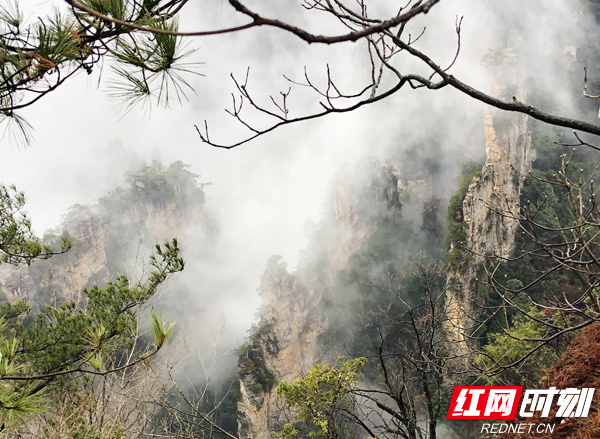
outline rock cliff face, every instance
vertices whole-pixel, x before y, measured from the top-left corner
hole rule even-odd
[[[80,301],[82,289],[95,284],[103,284],[111,277],[121,273],[136,278],[136,264],[144,263],[151,253],[155,243],[161,243],[176,237],[183,237],[193,224],[205,224],[204,199],[202,192],[196,192],[194,199],[176,190],[171,198],[160,203],[154,202],[132,195],[126,206],[115,210],[100,205],[92,207],[75,205],[66,217],[59,234],[70,238],[74,247],[65,254],[33,262],[30,266],[22,265],[15,267],[5,264],[0,267],[0,289],[10,303],[23,299],[35,309],[47,303],[53,304],[69,300]]]
[[[270,432],[275,431],[288,421],[287,414],[282,409],[283,404],[276,396],[276,382],[286,381],[292,382],[298,379],[316,363],[322,361],[323,355],[318,346],[318,336],[324,332],[327,322],[315,316],[311,316],[311,301],[317,300],[318,291],[305,289],[287,271],[285,265],[276,257],[272,257],[269,261],[261,282],[260,293],[263,303],[260,312],[260,321],[256,333],[252,335],[248,351],[240,354],[239,367],[241,379],[240,385],[242,398],[238,406],[238,425],[240,438],[271,438]]]
[[[373,225],[376,218],[385,210],[402,210],[401,198],[407,191],[407,179],[403,179],[397,169],[390,165],[381,166],[377,160],[371,158],[347,173],[342,173],[334,187],[332,202],[334,217],[332,221],[336,224],[337,233],[336,242],[328,250],[327,255],[328,277],[326,286],[331,287],[335,282],[338,274],[347,263],[349,258],[359,250],[362,244],[374,231]]]
[[[515,235],[518,223],[509,212],[517,213],[520,205],[520,194],[524,178],[530,170],[536,155],[532,143],[527,116],[508,114],[487,106],[484,111],[484,125],[486,161],[480,173],[475,176],[462,203],[462,215],[454,220],[458,223],[463,222],[466,238],[462,244],[468,253],[467,262],[449,273],[447,280],[447,303],[450,332],[459,349],[466,354],[465,340],[476,312],[476,280],[479,264],[487,257],[496,257],[507,258],[513,253],[515,246]],[[517,75],[514,65],[521,39],[514,38],[509,41],[507,48],[501,51],[496,81],[491,94],[504,99],[523,99],[525,92],[519,87],[506,85],[516,83]]]
[[[431,183],[426,175],[408,175],[389,165],[381,166],[373,160],[360,169],[354,169],[348,173],[363,177],[335,185],[332,203],[336,229],[328,234],[335,237],[335,243],[329,247],[320,267],[326,273],[320,284],[309,284],[288,271],[279,258],[271,259],[263,276],[260,291],[263,303],[259,313],[260,320],[239,360],[242,399],[238,406],[240,439],[267,439],[286,422],[293,421],[293,415],[282,410],[285,404],[276,396],[276,382],[297,380],[316,363],[330,362],[337,352],[325,352],[318,337],[327,332],[330,322],[314,309],[334,286],[339,274],[346,266],[349,260],[373,234],[377,216],[388,210],[402,211],[403,199],[410,199],[414,206],[421,206],[432,197]],[[478,268],[486,257],[509,257],[514,251],[518,222],[505,213],[519,209],[522,184],[535,158],[526,116],[507,114],[486,107],[484,115],[486,162],[469,185],[455,221],[461,230],[462,242],[451,243],[454,250],[463,247],[462,262],[448,271],[446,292],[450,339],[459,350],[467,354],[465,341],[476,312],[476,280]],[[521,40],[514,37],[495,59],[497,71],[493,94],[504,99],[524,99],[524,91],[515,85],[518,74],[514,66]]]
[[[286,266],[279,257],[271,258],[261,279],[260,295],[262,299],[259,324],[251,333],[248,343],[240,354],[239,365],[242,398],[238,406],[238,419],[239,435],[241,439],[271,439],[271,433],[277,431],[287,422],[294,422],[292,414],[283,410],[284,402],[276,396],[277,381],[293,382],[300,378],[317,363],[330,362],[341,352],[325,351],[318,338],[327,331],[329,322],[317,308],[337,280],[340,271],[344,269],[350,258],[374,232],[375,219],[387,211],[403,209],[401,199],[416,187],[425,196],[431,193],[428,180],[422,176],[418,182],[402,176],[400,171],[389,165],[382,166],[374,159],[342,175],[338,183],[334,185],[331,203],[335,231],[329,234],[336,237],[334,243],[328,247],[320,269],[326,272],[319,283],[312,283],[288,272]]]
[[[23,300],[31,304],[34,308],[47,301],[80,300],[81,289],[96,283],[105,281],[108,276],[108,268],[106,250],[107,226],[106,221],[96,216],[89,216],[76,222],[66,225],[63,231],[65,236],[69,236],[75,245],[71,253],[56,256],[49,260],[36,261],[31,266],[21,265],[15,268],[4,264],[0,269],[0,288],[6,296],[7,300],[14,303],[18,300]]]

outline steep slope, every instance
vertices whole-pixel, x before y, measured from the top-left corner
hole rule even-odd
[[[388,165],[382,167],[373,161],[360,171],[355,169],[350,172],[363,177],[335,187],[332,201],[335,223],[316,239],[329,243],[321,257],[311,255],[308,259],[317,261],[306,272],[290,274],[279,259],[271,259],[262,279],[260,292],[263,300],[259,324],[251,333],[247,344],[241,352],[239,366],[241,381],[242,399],[238,406],[240,438],[267,439],[286,422],[295,422],[292,414],[283,410],[284,405],[276,395],[276,381],[294,382],[317,363],[331,362],[353,338],[341,333],[356,330],[348,321],[353,317],[345,316],[337,329],[333,329],[332,317],[353,312],[347,303],[352,300],[352,291],[340,287],[340,273],[347,269],[351,260],[363,279],[374,279],[374,273],[385,273],[388,259],[383,257],[379,263],[367,260],[386,252],[393,256],[402,253],[401,248],[390,249],[382,240],[394,233],[412,234],[416,237],[393,242],[420,245],[424,251],[431,235],[438,232],[434,213],[432,224],[424,224],[427,207],[435,206],[429,174],[417,164],[411,168],[424,171],[408,174]],[[526,116],[506,114],[493,109],[485,109],[484,124],[486,162],[470,169],[464,176],[464,187],[451,201],[450,251],[446,273],[446,302],[448,343],[467,359],[469,355],[465,341],[469,334],[479,303],[476,280],[482,261],[487,257],[509,258],[515,249],[515,239],[518,223],[508,212],[519,208],[523,182],[536,157]],[[520,40],[514,36],[496,58],[494,95],[504,98],[524,99],[525,91],[514,85],[518,74],[515,66]],[[378,228],[385,227],[386,221],[377,221],[394,212],[397,216],[405,207],[402,200],[412,199],[410,218],[423,215],[419,233],[405,221],[390,220],[396,225],[383,234]],[[356,303],[376,310],[378,305],[372,291],[367,288],[356,292],[363,295]],[[379,232],[379,241],[365,251],[365,245]],[[420,251],[412,247],[413,255]],[[324,335],[332,339],[322,341]]]
[[[47,235],[45,239],[51,242],[58,235],[67,236],[74,244],[72,250],[63,255],[58,255],[46,260],[37,261],[29,266],[25,265],[14,267],[5,264],[0,269],[0,289],[11,303],[23,299],[35,307],[67,300],[79,301],[82,288],[104,283],[109,277],[122,273],[135,276],[140,275],[136,271],[136,258],[149,255],[155,243],[166,241],[176,236],[183,237],[192,224],[205,224],[205,231],[209,233],[204,212],[204,193],[196,184],[194,175],[188,172],[180,161],[165,168],[157,162],[129,175],[129,187],[119,189],[101,200],[94,206],[74,206],[66,216],[63,225],[56,231]]]
[[[258,324],[250,333],[247,343],[238,351],[242,398],[238,406],[238,422],[240,439],[271,439],[271,433],[277,431],[287,422],[294,422],[292,414],[284,409],[283,401],[276,396],[276,382],[294,382],[318,363],[329,362],[342,353],[341,346],[331,347],[320,338],[330,329],[330,314],[348,311],[334,293],[340,273],[376,230],[377,220],[387,214],[402,212],[402,199],[411,196],[415,199],[426,198],[431,192],[429,180],[425,175],[407,177],[391,165],[382,166],[375,160],[370,160],[342,174],[334,185],[331,203],[331,216],[316,236],[312,246],[321,249],[306,258],[313,262],[291,275],[279,257],[271,258],[262,277],[259,292],[262,299]]]
[[[487,106],[484,111],[484,124],[486,161],[481,170],[475,174],[458,209],[451,213],[454,224],[454,238],[451,243],[451,269],[447,278],[447,293],[448,331],[460,354],[468,356],[468,350],[465,344],[478,309],[476,280],[480,263],[487,257],[509,258],[515,249],[515,233],[519,223],[509,212],[518,212],[522,184],[536,157],[529,129],[527,116],[508,114]],[[522,88],[511,85],[517,83],[517,72],[514,66],[521,40],[517,37],[510,39],[506,48],[501,51],[498,63],[494,68],[496,74],[492,94],[504,99],[523,99],[525,92]]]

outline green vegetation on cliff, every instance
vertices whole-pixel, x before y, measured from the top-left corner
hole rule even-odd
[[[204,193],[197,181],[199,176],[188,171],[189,166],[180,161],[173,162],[166,168],[160,163],[155,161],[148,165],[143,165],[138,171],[126,173],[127,186],[119,188],[99,200],[99,206],[105,210],[108,215],[115,215],[128,210],[135,206],[151,204],[157,207],[164,207],[170,203],[177,202],[182,204],[187,203],[194,203],[203,204],[205,197]]]

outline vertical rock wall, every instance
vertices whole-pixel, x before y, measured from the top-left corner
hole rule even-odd
[[[116,272],[131,275],[136,274],[126,272],[131,260],[141,250],[150,254],[154,243],[167,241],[176,236],[182,236],[191,224],[201,224],[204,220],[204,205],[201,203],[192,208],[186,216],[181,214],[182,207],[179,199],[175,199],[170,203],[159,207],[149,203],[133,207],[121,216],[115,217],[81,206],[63,225],[62,234],[69,237],[75,246],[64,255],[57,255],[47,260],[37,260],[29,266],[23,264],[17,267],[4,264],[0,267],[0,289],[8,301],[13,303],[19,300],[25,300],[35,309],[47,303],[55,304],[68,300],[80,301],[82,288],[105,283]],[[123,262],[122,266],[115,267],[115,259]]]
[[[432,194],[428,179],[422,176],[417,179],[404,177],[400,171],[389,165],[381,166],[377,160],[369,160],[355,168],[347,171],[333,187],[332,208],[336,242],[328,250],[322,269],[326,272],[321,284],[304,285],[297,277],[287,271],[285,264],[277,257],[271,258],[261,279],[260,293],[262,300],[258,325],[251,334],[250,339],[239,359],[242,398],[238,405],[238,426],[240,439],[268,439],[286,423],[295,421],[293,414],[285,410],[284,402],[276,396],[277,383],[269,389],[265,384],[284,381],[291,383],[299,379],[317,363],[331,362],[340,352],[325,352],[318,338],[328,330],[328,322],[318,307],[322,299],[335,284],[340,271],[344,269],[351,256],[358,252],[363,244],[375,231],[376,218],[389,211],[402,211],[401,197],[410,193],[416,199]],[[419,194],[411,192],[418,189]]]
[[[464,221],[466,240],[461,244],[464,248],[466,263],[458,264],[449,274],[447,280],[447,304],[450,336],[459,353],[467,357],[469,352],[465,344],[477,313],[477,270],[486,257],[496,257],[506,258],[512,255],[515,247],[515,234],[519,223],[509,212],[518,213],[520,204],[520,194],[523,182],[535,158],[535,151],[532,145],[527,116],[503,112],[494,108],[486,107],[484,111],[484,125],[486,156],[486,161],[481,171],[473,178],[462,204],[462,218],[455,218],[457,222]],[[525,92],[521,87],[512,85],[518,82],[518,73],[514,66],[521,39],[515,37],[510,40],[507,47],[501,51],[492,94],[503,99],[524,99]]]

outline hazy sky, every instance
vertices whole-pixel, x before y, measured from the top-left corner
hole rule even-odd
[[[15,184],[28,195],[27,209],[38,233],[58,225],[67,208],[74,203],[90,203],[123,182],[122,173],[157,158],[166,164],[178,159],[190,165],[201,181],[214,183],[207,190],[207,207],[220,225],[220,245],[231,259],[219,261],[230,277],[236,277],[233,296],[242,298],[231,303],[230,324],[246,328],[260,302],[255,292],[267,257],[280,253],[293,267],[306,240],[304,229],[307,221],[317,221],[324,208],[331,179],[341,164],[352,164],[366,156],[384,156],[418,138],[435,134],[444,143],[448,185],[440,190],[445,196],[453,191],[457,167],[467,158],[483,152],[481,116],[482,106],[451,91],[433,92],[408,90],[377,105],[352,113],[287,127],[229,152],[203,145],[192,125],[208,120],[212,139],[225,141],[238,128],[224,110],[230,103],[234,88],[229,73],[242,77],[250,65],[250,87],[264,103],[289,87],[282,75],[302,79],[304,65],[318,79],[328,62],[341,84],[354,85],[369,72],[362,45],[349,43],[331,46],[310,46],[275,29],[259,29],[237,34],[189,40],[188,48],[198,50],[190,60],[204,63],[196,70],[205,76],[186,76],[196,90],[183,105],[173,102],[172,108],[135,109],[124,115],[106,94],[109,66],[105,64],[99,88],[99,68],[90,77],[83,73],[21,114],[34,126],[35,140],[28,149],[9,144],[5,138],[0,145],[0,183]],[[499,47],[503,30],[515,26],[525,35],[530,50],[539,55],[531,74],[540,78],[540,66],[549,61],[544,56],[548,40],[568,44],[555,21],[570,29],[569,20],[578,18],[574,2],[552,1],[503,1],[500,9],[490,0],[473,1],[443,0],[429,15],[418,20],[428,28],[422,43],[445,65],[452,60],[455,48],[455,16],[464,14],[462,50],[453,73],[484,88],[490,83],[480,60],[489,48]],[[182,20],[181,29],[199,29],[241,22],[225,0],[191,1]],[[316,12],[305,13],[297,0],[248,1],[268,16],[289,19],[322,33],[332,33],[334,23]],[[314,98],[295,86],[288,101],[293,114],[300,114]],[[32,19],[62,1],[19,0],[19,4],[31,12]],[[555,12],[539,24],[542,9]],[[551,86],[561,78],[547,79]],[[401,66],[413,66],[411,60]]]

